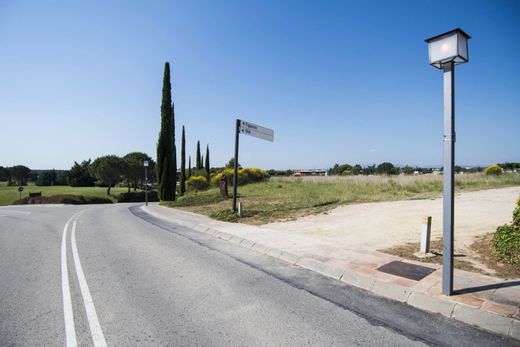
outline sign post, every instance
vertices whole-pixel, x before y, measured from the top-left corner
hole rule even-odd
[[[234,162],[233,188],[232,207],[234,212],[238,211],[237,210],[237,197],[238,175],[238,161],[239,141],[239,137],[240,133],[259,138],[265,140],[273,142],[274,140],[274,130],[267,128],[245,121],[238,119],[236,119],[235,145]]]
[[[22,198],[22,193],[24,189],[23,186],[19,186],[18,189],[18,190],[20,197],[20,201]]]

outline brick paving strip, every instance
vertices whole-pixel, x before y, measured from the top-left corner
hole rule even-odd
[[[304,234],[284,233],[279,230],[272,230],[262,227],[217,221],[205,216],[170,208],[162,207],[157,204],[141,207],[143,211],[157,218],[163,219],[213,236],[252,250],[287,262],[374,293],[378,295],[410,305],[425,311],[446,316],[500,335],[507,336],[520,340],[520,279],[506,280],[455,269],[455,285],[456,295],[448,297],[441,294],[441,285],[442,271],[439,265],[415,262],[369,249],[359,248],[353,249],[345,245],[323,239],[317,242],[316,235],[310,237]],[[430,268],[434,271],[418,281],[376,270],[380,267],[395,261]]]

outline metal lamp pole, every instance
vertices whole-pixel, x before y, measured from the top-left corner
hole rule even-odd
[[[454,174],[455,152],[455,94],[454,90],[455,76],[455,65],[463,64],[469,61],[468,48],[468,40],[470,36],[459,28],[436,36],[426,40],[429,51],[429,60],[430,64],[439,69],[443,69],[444,97],[444,117],[443,150],[444,163],[443,170],[443,257],[442,284],[442,294],[449,296],[453,294],[454,252]]]
[[[455,151],[455,130],[454,85],[454,74],[455,70],[453,61],[443,64],[444,92],[444,128],[443,143],[444,161],[443,174],[444,178],[443,189],[443,271],[442,292],[446,295],[452,295],[453,289],[454,231],[454,173]]]
[[[148,161],[144,161],[144,165],[145,179],[145,206],[148,206],[148,182],[147,171],[149,163]]]

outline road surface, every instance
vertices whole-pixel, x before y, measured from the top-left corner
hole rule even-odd
[[[474,345],[498,346],[517,345],[514,341],[500,338],[455,321],[423,312],[405,305],[380,298],[364,291],[198,232],[147,215],[139,209],[140,204],[118,204],[86,206],[13,206],[0,208],[0,346],[233,346],[326,346],[373,345],[396,346],[445,345],[463,346]]]

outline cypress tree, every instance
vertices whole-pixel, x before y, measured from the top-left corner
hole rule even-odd
[[[175,119],[174,108],[174,104],[172,101],[172,124],[173,144],[173,165],[172,169],[173,173],[173,198],[172,200],[176,201],[176,190],[178,177],[177,174],[177,156],[176,152],[175,131]]]
[[[174,144],[173,141],[173,115],[171,91],[170,72],[170,66],[166,61],[164,70],[162,94],[161,113],[161,127],[157,147],[157,177],[159,198],[166,201],[175,199],[175,177],[173,169],[174,162],[173,153]]]
[[[180,175],[180,193],[182,196],[185,192],[185,183],[186,179],[185,164],[185,128],[183,125],[182,129],[181,146],[181,161],[180,166],[181,164]]]
[[[188,169],[188,174],[187,178],[190,178],[191,176],[191,156],[189,156]]]
[[[209,181],[210,175],[210,164],[209,149],[209,145],[207,145],[205,159],[205,169],[207,178]]]
[[[196,158],[196,169],[198,170],[202,168],[202,163],[200,149],[200,141],[197,141]]]

